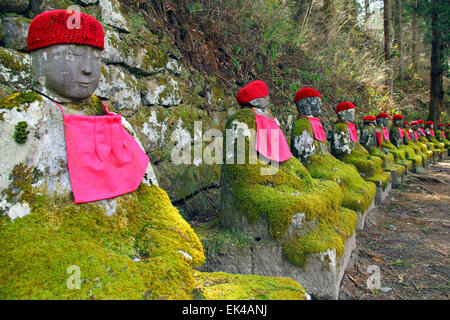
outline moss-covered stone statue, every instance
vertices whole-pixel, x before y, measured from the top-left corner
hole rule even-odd
[[[359,227],[363,229],[365,213],[374,203],[376,192],[376,185],[372,182],[366,182],[360,175],[354,166],[343,162],[337,159],[331,154],[326,137],[319,118],[322,112],[321,100],[321,96],[319,92],[312,88],[307,87],[298,91],[294,99],[298,112],[297,120],[293,124],[291,140],[291,150],[293,155],[301,161],[308,170],[313,178],[330,180],[336,182],[341,188],[343,195],[342,206],[353,210],[358,213],[359,221]]]
[[[434,160],[434,153],[433,151],[429,149],[429,144],[427,144],[423,143],[420,139],[420,130],[418,121],[411,121],[410,123],[411,135],[413,143],[417,145],[421,148],[421,152],[426,154],[428,159],[428,164],[435,161]]]
[[[406,154],[406,159],[412,161],[413,165],[411,170],[417,173],[422,171],[423,165],[423,160],[421,155],[416,154],[416,151],[410,146],[404,143],[405,133],[403,126],[404,117],[400,114],[393,115],[393,124],[390,129],[389,133],[390,141],[394,146],[400,150],[404,150]]]
[[[395,164],[395,160],[393,155],[386,149],[382,147],[382,133],[377,131],[376,124],[376,117],[371,115],[363,117],[363,127],[361,135],[361,144],[367,149],[371,156],[378,158],[381,163],[382,169],[383,170],[391,174],[392,187],[396,187],[401,184],[404,178],[406,169],[405,166],[401,165]]]
[[[320,297],[336,297],[343,270],[353,246],[353,235],[358,223],[358,217],[353,210],[341,208],[342,191],[334,181],[314,179],[298,159],[293,157],[283,162],[272,161],[267,165],[267,159],[261,156],[258,148],[258,157],[254,146],[264,127],[258,115],[268,117],[269,94],[265,83],[261,81],[254,81],[243,88],[237,95],[238,102],[243,107],[228,119],[226,124],[225,163],[222,169],[222,224],[224,228],[240,230],[253,237],[251,266],[246,265],[230,256],[215,257],[237,272],[251,272],[257,274],[283,276],[290,277],[298,281],[311,293]],[[242,148],[238,146],[244,147],[245,158],[240,159],[234,150]]]
[[[406,169],[405,174],[412,169],[413,162],[406,159],[406,150],[400,150],[395,146],[391,143],[390,138],[388,127],[390,116],[386,113],[382,112],[377,115],[376,120],[377,124],[376,131],[382,134],[382,148],[384,148],[390,153],[394,156],[395,163],[401,165],[405,166]]]
[[[434,128],[434,122],[432,121],[427,121],[425,125],[425,132],[427,140],[434,144],[434,147],[439,150],[440,159],[444,159],[443,160],[447,159],[448,155],[448,149],[446,149],[445,143],[438,140],[435,133]]]
[[[422,157],[422,163],[423,167],[428,167],[430,163],[430,161],[428,157],[427,150],[426,146],[422,144],[415,140],[415,137],[413,132],[410,127],[410,125],[407,121],[403,121],[402,125],[402,129],[404,134],[403,139],[403,143],[413,149],[416,155],[418,155]]]
[[[74,13],[58,10],[39,14],[31,24],[28,39],[28,46],[33,62],[34,91],[17,93],[1,99],[2,117],[0,124],[0,160],[2,164],[0,170],[0,299],[194,299],[197,288],[209,274],[202,275],[192,269],[205,261],[201,241],[171,203],[166,192],[159,188],[151,164],[137,189],[113,198],[80,204],[74,204],[65,140],[65,122],[56,102],[61,105],[65,115],[78,115],[87,121],[97,122],[101,119],[108,119],[105,115],[106,110],[97,98],[91,96],[99,80],[104,37],[102,25],[91,16],[76,13],[80,28],[70,28],[68,22]],[[293,281],[271,279],[271,288],[292,287],[281,295],[303,300],[306,296],[302,287]],[[96,154],[103,155],[120,151],[115,144],[122,141],[111,139],[111,144],[96,145]],[[234,278],[229,280],[235,287],[261,284],[261,279]],[[122,117],[122,124],[140,144],[130,124]],[[89,164],[98,163],[101,170],[102,159],[93,157]],[[81,130],[84,135],[68,138],[79,139],[93,136]],[[236,290],[240,292],[236,297],[243,298],[242,290]],[[91,115],[104,115],[100,119]],[[26,126],[17,124],[26,122]],[[97,181],[91,181],[93,187]]]
[[[391,184],[390,172],[384,172],[382,168],[382,161],[380,158],[371,156],[367,150],[360,144],[358,136],[354,129],[355,106],[351,103],[347,102],[343,102],[338,105],[336,109],[338,116],[338,120],[333,129],[332,143],[331,150],[333,155],[341,161],[354,165],[364,180],[375,183],[377,187],[377,192],[376,194],[377,202],[381,202],[390,190]]]
[[[445,148],[448,149],[450,148],[450,142],[446,133],[446,128],[445,124],[441,123],[439,125],[438,123],[437,129],[436,136],[439,142],[441,142],[445,144]]]
[[[429,150],[433,152],[433,162],[437,162],[440,159],[441,151],[434,143],[430,142],[427,138],[427,136],[425,130],[425,121],[420,119],[415,121],[417,121],[417,129],[419,136],[419,141],[426,145],[428,149]]]

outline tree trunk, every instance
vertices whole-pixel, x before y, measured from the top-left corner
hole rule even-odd
[[[392,54],[391,49],[392,35],[391,31],[392,11],[392,6],[391,0],[383,0],[384,4],[384,58],[387,70],[387,78],[386,83],[389,87],[391,95],[393,91],[393,71],[391,58]]]
[[[412,29],[411,50],[411,56],[412,62],[411,60],[412,68],[412,78],[414,78],[414,74],[416,74],[418,70],[419,57],[418,48],[419,32],[418,19],[419,15],[418,10],[418,0],[414,0],[413,16],[412,23]]]
[[[365,26],[368,30],[369,17],[370,15],[369,11],[369,7],[370,5],[369,0],[364,0],[364,5],[365,21]]]
[[[393,18],[394,26],[394,41],[396,48],[396,52],[398,59],[397,58],[398,64],[398,69],[399,79],[402,83],[404,79],[403,68],[403,54],[402,31],[402,7],[401,0],[395,0],[394,15],[394,20]]]
[[[439,18],[440,13],[439,6],[439,0],[433,0],[432,3],[431,30],[432,28],[431,53],[431,74],[430,97],[429,113],[428,120],[434,121],[435,125],[439,124],[441,107],[444,93],[443,88],[443,76],[444,68],[443,64],[444,60],[444,45],[442,37],[442,28],[440,27]]]

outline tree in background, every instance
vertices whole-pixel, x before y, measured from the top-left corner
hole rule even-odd
[[[391,46],[392,38],[391,26],[392,24],[392,4],[391,0],[383,0],[384,8],[383,10],[384,14],[384,58],[387,70],[387,78],[386,83],[389,87],[391,95],[393,91],[393,79],[392,56],[392,44]]]

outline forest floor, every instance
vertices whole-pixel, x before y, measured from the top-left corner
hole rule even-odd
[[[368,220],[364,230],[356,235],[357,247],[352,255],[352,261],[344,276],[341,287],[339,300],[420,300],[441,299],[448,300],[450,291],[450,265],[449,261],[450,239],[450,159],[432,165],[420,174],[410,174],[407,178],[405,185],[392,191],[386,199],[384,203],[376,207]],[[372,289],[368,289],[367,281],[375,277],[378,270],[380,277],[379,285]]]

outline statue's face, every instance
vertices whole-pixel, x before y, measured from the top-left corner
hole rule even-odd
[[[403,125],[403,120],[401,119],[394,119],[393,122],[394,125],[400,127],[404,126]]]
[[[376,125],[375,121],[365,120],[363,123],[364,128],[366,126],[370,126],[375,127]]]
[[[378,118],[376,121],[378,125],[382,127],[386,127],[388,126],[389,118]]]
[[[355,115],[355,109],[349,109],[341,111],[338,114],[338,118],[344,120],[345,122],[349,122],[354,123]]]
[[[433,124],[429,124],[425,127],[432,129],[434,129],[434,125]]]
[[[438,130],[442,130],[441,131],[445,130],[445,127],[443,126],[438,126]]]
[[[68,99],[75,100],[82,100],[90,97],[97,87],[99,81],[101,69],[101,60],[102,50],[95,47],[69,44],[70,45],[56,45],[32,52],[34,73],[34,81],[42,85],[48,90]]]
[[[322,101],[320,97],[308,97],[300,100],[296,102],[297,109],[299,113],[305,116],[312,117],[318,117],[321,115],[322,111]]]
[[[411,128],[412,130],[417,131],[418,129],[418,125],[416,124],[414,125],[412,125]]]
[[[419,123],[419,125],[417,125],[421,128],[424,128],[424,124],[423,123]]]
[[[249,102],[250,105],[254,107],[263,109],[268,107],[270,102],[270,95],[267,95],[267,96],[260,98],[255,99]]]

